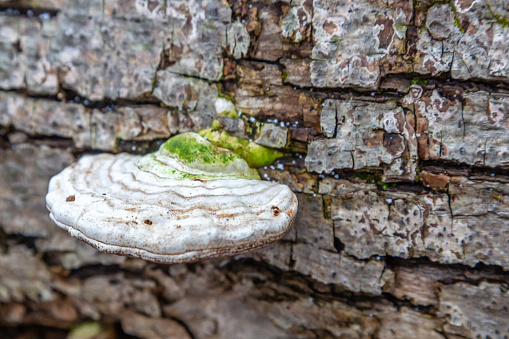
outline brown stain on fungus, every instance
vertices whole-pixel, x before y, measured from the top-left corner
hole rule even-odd
[[[148,225],[152,225],[153,224],[152,221],[147,219],[148,220],[144,220],[144,223]]]
[[[72,196],[68,196],[66,199],[66,202],[71,202],[75,201],[75,195],[70,195]]]

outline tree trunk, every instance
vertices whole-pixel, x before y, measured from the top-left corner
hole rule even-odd
[[[506,338],[509,334],[509,62],[509,15],[504,0],[409,1],[339,0],[230,1],[222,0],[88,0],[0,1],[0,109],[0,329],[6,337],[87,338],[86,331],[100,338],[142,337],[147,338]],[[281,242],[251,253],[182,265],[164,265],[102,253],[71,237],[50,221],[44,200],[49,179],[83,154],[101,151],[145,154],[155,150],[168,136],[209,127],[215,119],[229,134],[283,151],[285,156],[269,167],[258,169],[262,178],[287,184],[299,197],[299,211],[294,225]]]

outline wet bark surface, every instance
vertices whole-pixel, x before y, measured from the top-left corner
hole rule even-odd
[[[0,286],[0,331],[11,337],[59,338],[89,330],[105,338],[467,338],[506,338],[509,334],[509,83],[509,4],[501,0],[409,1],[342,0],[226,1],[25,0],[0,2]],[[230,134],[284,151],[285,156],[270,166],[258,169],[262,178],[287,184],[299,197],[299,211],[294,226],[279,244],[232,258],[225,257],[186,265],[161,265],[102,253],[70,237],[48,219],[44,198],[50,178],[84,154],[103,152],[145,154],[155,150],[169,136],[209,127],[215,119]]]

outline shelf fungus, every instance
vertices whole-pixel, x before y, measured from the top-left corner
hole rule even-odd
[[[135,257],[162,263],[184,263],[221,255],[231,255],[265,246],[280,239],[288,230],[296,215],[298,202],[296,197],[287,186],[267,181],[261,181],[257,171],[251,167],[241,156],[229,150],[214,145],[197,133],[185,133],[169,139],[155,152],[141,157],[123,153],[116,155],[107,154],[87,155],[51,179],[46,200],[51,219],[73,236],[104,252]]]

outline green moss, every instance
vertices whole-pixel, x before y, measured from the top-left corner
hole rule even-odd
[[[458,12],[456,7],[455,7],[454,3],[451,3],[451,0],[445,0],[443,1],[432,1],[431,3],[432,7],[433,5],[437,5],[450,4],[450,6],[452,10],[454,13],[454,21],[455,25],[459,28],[462,33],[465,33],[465,31],[462,26],[462,23],[458,16]],[[489,2],[488,5],[489,7]]]
[[[426,85],[428,82],[428,80],[415,78],[412,80],[412,84],[414,85],[418,84],[416,85]]]
[[[446,0],[442,1],[432,1],[431,3],[432,7],[434,5],[440,5],[450,3],[450,0]]]
[[[354,172],[353,176],[356,178],[363,180],[371,184],[380,183],[378,184],[383,185],[381,172],[380,171],[365,169],[364,169]]]
[[[215,147],[200,142],[188,134],[181,134],[167,140],[162,146],[165,150],[172,154],[176,154],[181,162],[188,164],[196,162],[200,162],[206,164],[222,164],[227,165],[239,157],[234,154],[229,152],[225,152]]]
[[[507,16],[503,16],[499,14],[494,11],[493,10],[489,2],[487,2],[488,7],[490,14],[492,14],[498,24],[502,25],[503,28],[509,26],[509,19]]]
[[[283,73],[282,71],[281,79],[282,77],[282,82],[284,83],[288,76],[288,74],[285,70]]]
[[[223,109],[223,111],[217,113],[219,117],[224,117],[237,118],[238,114],[237,110],[235,106],[235,101],[233,97],[229,95],[222,92],[222,86],[218,86],[218,93],[217,98],[215,104],[217,105],[218,101],[224,102],[224,104],[220,105],[219,109]]]
[[[156,88],[157,84],[157,77],[155,74],[152,82],[152,85],[150,93],[153,93],[155,88]]]
[[[406,31],[408,27],[405,25],[393,24],[393,28],[396,30],[401,31]]]
[[[219,120],[215,119],[212,123],[210,127],[212,129],[216,129],[224,127],[219,123]]]
[[[186,179],[196,180],[226,178],[260,179],[258,172],[253,167],[261,167],[269,165],[283,155],[281,152],[258,145],[252,142],[234,137],[225,132],[220,130],[220,126],[216,119],[211,129],[202,130],[198,133],[184,133],[171,138],[161,145],[158,151],[144,156],[137,161],[137,165],[140,169],[164,178],[170,178],[179,180]]]
[[[423,6],[418,6],[419,2],[420,1],[414,0],[413,1],[413,5],[414,11],[417,10],[427,10],[427,8]]]
[[[462,33],[465,33],[465,31],[463,27],[462,28],[462,23],[460,19],[459,18],[457,10],[454,4],[451,4],[452,9],[454,13],[454,21],[455,25],[459,28]]]
[[[214,21],[210,20],[208,21],[206,21],[203,25],[203,27],[208,29],[211,30],[218,30],[218,26],[216,25]]]
[[[255,136],[261,129],[262,128],[262,124],[261,122],[256,120],[252,122],[248,120],[247,121],[246,131],[247,135]]]
[[[224,92],[224,90],[221,84],[218,84],[217,86],[218,92],[217,97],[225,99],[229,101],[230,101],[235,104],[235,100],[234,96],[228,94]]]
[[[417,165],[416,167],[416,171],[415,182],[419,182],[420,181],[421,169],[420,165]]]
[[[101,336],[101,334],[107,333],[108,329],[99,323],[97,322],[85,322],[78,325],[70,331],[67,338],[74,339],[83,339],[96,338]]]
[[[236,118],[238,118],[238,114],[236,110],[229,110],[225,111],[218,113],[218,117]]]
[[[255,170],[242,173],[236,173],[235,175],[229,174],[221,176],[215,176],[200,174],[192,174],[181,171],[166,165],[160,161],[156,160],[156,155],[154,152],[143,157],[138,163],[138,167],[142,170],[153,173],[159,176],[164,177],[170,177],[174,179],[181,180],[188,179],[193,180],[197,180],[205,178],[210,179],[214,179],[220,177],[231,177],[247,179],[257,180],[261,179]]]
[[[257,144],[246,140],[231,136],[227,132],[211,129],[206,129],[198,132],[200,135],[207,138],[212,143],[217,146],[231,150],[242,157],[250,166],[255,168],[270,165],[277,159],[284,155],[280,152]]]
[[[424,30],[426,27],[425,23],[424,21],[420,27],[419,26],[418,34],[421,34]]]
[[[135,48],[135,49],[139,49],[149,51],[153,50],[153,46],[149,44],[137,43],[131,42],[131,46]]]
[[[462,24],[458,17],[457,16],[456,14],[454,20],[455,25],[459,28],[462,33],[465,33],[465,31],[462,26]]]
[[[158,151],[144,156],[137,162],[137,166],[142,170],[153,173],[162,177],[167,177],[175,179],[193,179],[206,178],[213,179],[229,177],[233,178],[260,179],[258,172],[254,169],[249,167],[248,163],[239,155],[229,150],[218,147],[212,144],[204,138],[196,133],[184,133],[171,138],[163,144],[161,146]]]
[[[509,26],[509,19],[508,17],[499,15],[500,14],[495,14],[495,18],[497,22],[498,23],[502,25],[503,27],[504,28],[508,26]]]
[[[339,37],[335,36],[333,36],[330,40],[330,42],[337,44],[340,44],[343,39]]]

